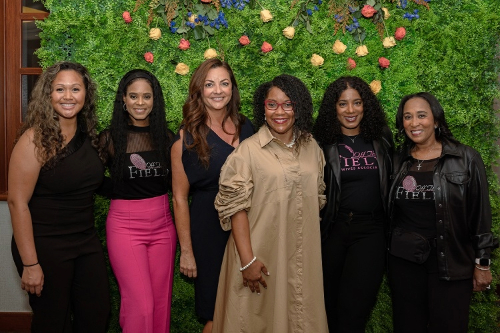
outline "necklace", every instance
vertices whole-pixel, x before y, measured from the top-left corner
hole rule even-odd
[[[346,137],[350,139],[352,142],[353,143],[355,143],[355,139],[359,136],[359,134],[353,137],[346,135]]]
[[[290,143],[284,143],[284,145],[288,148],[292,148],[294,146],[296,139],[296,135],[294,131],[293,136],[293,137]]]
[[[419,171],[421,169],[422,165],[425,160],[425,158],[421,160],[420,160],[416,158],[417,162],[417,170]],[[435,144],[436,146],[437,140],[429,149],[425,155],[423,156],[427,156],[430,153],[435,149]],[[416,145],[414,151],[416,154]]]

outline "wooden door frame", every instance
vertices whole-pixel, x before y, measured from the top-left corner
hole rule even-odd
[[[0,16],[5,18],[0,25],[0,119],[0,129],[2,134],[0,136],[0,200],[6,200],[7,192],[7,181],[8,163],[14,144],[17,132],[21,124],[22,118],[21,79],[22,75],[40,75],[43,69],[34,67],[22,68],[22,21],[27,21],[35,19],[42,19],[46,18],[48,14],[44,13],[22,13],[22,5],[20,0],[0,0]]]

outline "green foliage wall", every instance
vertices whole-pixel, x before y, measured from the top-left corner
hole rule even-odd
[[[181,35],[172,33],[161,19],[155,19],[148,28],[148,1],[134,11],[136,0],[44,0],[45,5],[51,12],[50,16],[38,25],[41,29],[42,47],[38,52],[43,68],[64,59],[79,62],[88,67],[99,88],[99,100],[98,111],[102,129],[109,124],[114,96],[120,78],[130,69],[143,68],[152,71],[159,79],[165,92],[168,118],[172,130],[176,130],[182,118],[182,106],[186,96],[190,74],[203,60],[204,51],[210,47],[215,48],[233,68],[239,85],[242,98],[242,112],[250,116],[252,93],[258,85],[282,73],[292,74],[302,79],[311,91],[316,111],[327,85],[341,75],[356,75],[368,82],[380,79],[383,89],[378,94],[393,128],[397,106],[404,95],[420,91],[429,91],[436,95],[444,107],[451,130],[459,140],[474,147],[481,153],[488,170],[492,206],[495,213],[494,230],[499,235],[499,214],[498,181],[491,168],[498,156],[498,148],[495,143],[499,133],[499,125],[492,109],[493,99],[499,96],[497,45],[500,34],[500,15],[497,0],[446,0],[429,2],[430,10],[409,1],[406,9],[397,8],[397,2],[384,1],[392,16],[385,21],[387,35],[392,36],[397,27],[406,27],[407,35],[392,48],[384,48],[375,26],[365,18],[358,21],[366,30],[365,44],[370,52],[366,57],[356,57],[355,49],[358,44],[350,34],[334,33],[335,21],[329,16],[328,1],[324,1],[310,17],[312,33],[307,32],[304,25],[297,26],[294,39],[283,37],[282,30],[293,21],[302,1],[280,0],[259,0],[260,4],[270,11],[274,17],[272,21],[263,24],[259,17],[260,8],[224,9],[229,28],[221,28],[214,36],[197,41],[191,38],[191,47],[184,51],[178,48]],[[181,278],[177,271],[172,310],[172,332],[197,332],[201,326],[195,321],[192,283]],[[497,332],[498,309],[496,305],[497,297],[494,292],[475,293],[471,310],[470,332]],[[391,307],[388,288],[384,282],[368,328],[368,332],[392,332]],[[107,210],[107,200],[98,199],[96,215],[104,244],[105,242],[103,227]],[[112,276],[114,309],[110,332],[119,332],[118,318],[119,295]],[[338,38],[348,47],[344,54],[334,54],[331,46]],[[174,74],[175,65],[181,61],[190,67],[189,75]],[[149,27],[159,27],[163,36],[157,41],[148,38]],[[323,57],[325,63],[319,67],[312,66],[310,60],[313,52]],[[420,18],[412,21],[403,18],[403,13],[419,9]],[[378,57],[385,57],[391,61],[389,68],[383,70],[378,65]],[[260,47],[265,40],[275,48],[269,53],[262,53]],[[248,46],[241,46],[237,40],[244,34],[252,40]],[[131,12],[132,22],[127,25],[121,16],[124,11]],[[152,52],[155,58],[152,64],[144,61],[144,52]],[[351,56],[358,65],[352,70],[347,69],[347,60]],[[497,280],[498,265],[494,264],[494,272]],[[300,2],[291,10],[292,2]]]

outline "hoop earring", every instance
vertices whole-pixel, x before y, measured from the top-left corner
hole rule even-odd
[[[53,117],[54,120],[59,120],[59,118],[58,114],[54,112],[52,117]]]
[[[126,112],[128,112],[127,108],[125,103],[124,103],[122,108],[124,108],[122,109]]]

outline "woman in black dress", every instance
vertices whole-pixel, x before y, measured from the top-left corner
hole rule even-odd
[[[180,267],[181,273],[189,277],[195,278],[195,293],[196,313],[205,325],[204,332],[211,332],[220,268],[230,231],[222,231],[214,204],[215,197],[217,193],[220,170],[227,157],[241,141],[253,134],[253,129],[249,120],[239,113],[240,99],[238,88],[232,71],[228,64],[217,59],[210,59],[202,63],[194,72],[189,85],[189,95],[183,107],[183,120],[177,139],[171,149],[173,204],[176,227],[181,248]],[[191,195],[191,205],[187,203]]]
[[[8,201],[13,229],[12,253],[21,278],[21,287],[28,292],[30,304],[33,311],[32,332],[105,332],[110,308],[107,272],[102,247],[94,227],[93,204],[93,193],[102,183],[104,168],[97,151],[98,141],[96,132],[95,99],[96,88],[83,65],[63,61],[50,67],[41,75],[34,88],[25,121],[20,131],[20,135],[12,153],[9,168],[9,188]]]

